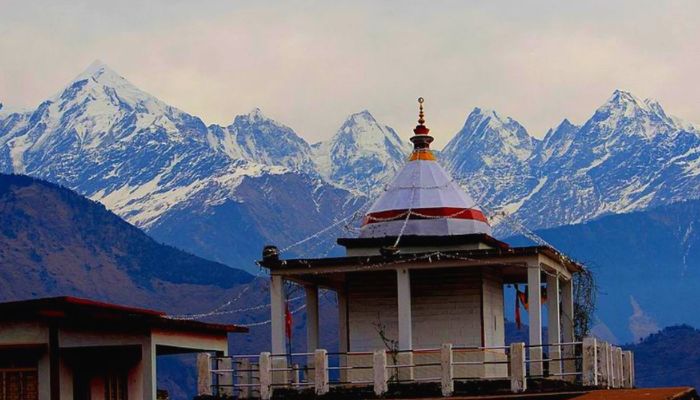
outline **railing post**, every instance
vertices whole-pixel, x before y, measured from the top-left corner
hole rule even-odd
[[[521,341],[516,343],[511,343],[509,350],[509,363],[511,387],[511,391],[515,393],[524,392],[527,388],[526,374],[525,355],[525,344]]]
[[[272,374],[271,367],[272,369],[271,354],[268,352],[264,352],[260,354],[259,363],[260,396],[262,400],[267,400],[271,399],[272,395]]]
[[[608,370],[607,371],[607,387],[613,387],[615,373],[614,375],[613,354],[613,347],[610,343],[606,342],[605,344]]]
[[[381,396],[388,391],[387,357],[386,350],[382,349],[373,352],[373,366],[374,388],[374,392],[376,396]]]
[[[630,351],[629,352],[629,357],[628,355],[629,361],[629,366],[630,372],[629,385],[630,389],[635,387],[635,372],[634,353]]]
[[[292,371],[292,383],[293,387],[298,388],[300,387],[300,367],[298,363],[295,363],[291,365]]]
[[[441,392],[444,397],[452,396],[454,392],[453,367],[453,359],[452,344],[442,344],[441,351]]]
[[[622,351],[622,375],[623,373],[622,382],[622,388],[631,388],[630,381],[631,376],[630,375],[629,355],[630,351]]]
[[[328,362],[327,351],[324,349],[317,349],[314,353],[314,358],[315,378],[314,382],[315,390],[316,395],[322,395],[328,393],[329,389],[329,379]]]
[[[197,394],[200,396],[207,396],[212,395],[212,384],[211,361],[211,355],[208,353],[197,353]]]
[[[598,386],[598,347],[597,340],[592,337],[587,337],[583,339],[582,352],[582,382],[584,386]]]
[[[609,369],[610,361],[608,355],[608,346],[606,342],[599,342],[599,353],[600,361],[599,359],[600,375],[599,384],[603,387],[610,387],[610,374]]]
[[[625,387],[623,381],[624,376],[623,373],[623,363],[622,350],[619,346],[615,348],[616,371],[616,377],[617,387],[621,388]]]
[[[244,385],[240,389],[239,393],[241,398],[246,399],[251,398],[251,389],[248,385],[252,384],[252,368],[250,360],[246,358],[242,358],[238,363],[239,369],[238,381]]]
[[[620,386],[618,380],[617,371],[618,365],[616,355],[616,347],[611,345],[610,348],[610,377],[611,375],[610,384],[611,388],[619,388]]]

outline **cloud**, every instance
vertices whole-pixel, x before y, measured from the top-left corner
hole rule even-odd
[[[358,1],[350,3],[293,0],[285,2],[89,1],[62,2],[5,0],[0,18],[0,53],[6,56],[0,64],[0,100],[18,106],[36,106],[98,57],[140,87],[165,101],[214,123],[229,123],[235,114],[257,107],[290,126],[311,141],[331,136],[347,114],[366,108],[408,137],[416,119],[415,98],[425,96],[428,122],[439,146],[462,126],[467,113],[475,106],[493,108],[522,122],[533,135],[540,135],[566,117],[582,123],[617,87],[660,100],[673,114],[700,123],[699,43],[688,38],[700,37],[700,28],[693,16],[700,13],[700,2],[684,1],[661,3],[648,1],[592,2],[519,1],[485,2],[384,2]]]

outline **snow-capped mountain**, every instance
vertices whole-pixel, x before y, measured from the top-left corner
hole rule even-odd
[[[225,153],[233,160],[242,159],[256,163],[281,166],[297,171],[308,173],[315,173],[314,163],[311,158],[311,149],[308,143],[296,134],[292,129],[265,116],[260,109],[255,108],[249,114],[236,116],[232,124],[225,128],[215,125],[208,127],[213,137],[212,147]]]
[[[314,144],[313,152],[319,173],[326,179],[348,189],[361,193],[369,193],[382,188],[384,184],[394,176],[396,172],[404,163],[412,148],[409,142],[401,139],[395,130],[385,125],[380,124],[368,111],[364,111],[350,115],[344,122],[337,132],[330,140]]]
[[[13,114],[0,121],[0,171],[32,175],[64,185],[103,204],[130,222],[148,231],[157,228],[161,231],[188,232],[163,219],[175,213],[210,215],[218,208],[251,201],[269,201],[239,187],[246,179],[259,178],[264,181],[278,175],[281,181],[305,182],[303,188],[312,194],[330,191],[334,187],[319,178],[312,160],[310,146],[291,129],[264,116],[259,110],[237,117],[229,127],[206,126],[200,119],[175,108],[142,91],[105,65],[97,62],[77,77],[64,89],[28,114]],[[326,227],[313,225],[334,217],[315,218],[325,207],[324,199],[315,198],[300,205],[298,196],[266,204],[279,215],[292,214],[306,218],[307,226],[283,239],[287,242],[300,238],[306,231]],[[231,220],[222,219],[207,227],[207,233],[215,234],[226,224],[235,227],[247,226],[248,231],[270,230],[269,226],[260,226],[253,220],[231,216]],[[333,201],[337,212],[343,213],[346,205],[351,208],[357,198],[342,189]],[[183,233],[176,242],[201,243],[199,237],[186,237]],[[237,259],[235,249],[228,249],[230,256],[217,258],[228,263]],[[190,250],[197,251],[207,247],[203,245]],[[198,227],[207,226],[201,220]]]
[[[197,254],[234,265],[237,260],[258,254],[256,246],[270,241],[283,247],[355,211],[366,195],[381,189],[403,164],[410,149],[410,131],[400,135],[365,111],[349,116],[331,139],[311,146],[288,127],[263,115],[259,109],[236,117],[229,126],[210,125],[141,91],[107,66],[97,62],[73,80],[67,87],[29,112],[3,113],[0,119],[0,172],[22,173],[59,183],[106,205],[111,210],[160,239],[185,248]],[[700,198],[700,134],[694,127],[667,114],[657,102],[639,99],[627,92],[617,91],[580,127],[566,120],[548,132],[543,140],[533,139],[519,122],[490,110],[475,108],[439,157],[482,206],[500,216],[508,213],[532,229],[581,222],[606,214],[638,210],[682,200]],[[503,224],[496,232],[510,233]],[[281,226],[288,235],[279,237]],[[226,241],[213,240],[227,235]]]
[[[627,212],[688,199],[700,198],[700,134],[689,124],[667,114],[658,102],[638,99],[630,93],[617,90],[580,128],[565,120],[554,129],[550,130],[542,141],[528,140],[529,136],[519,124],[490,124],[493,119],[477,118],[471,113],[464,127],[446,148],[443,155],[456,176],[466,176],[465,184],[488,208],[509,214],[530,228],[540,228],[587,221],[605,214]],[[506,232],[508,227],[502,226],[500,232]]]
[[[441,157],[454,176],[475,198],[484,207],[489,208],[493,205],[501,205],[515,197],[522,197],[537,185],[537,180],[528,163],[538,143],[529,135],[524,127],[510,117],[505,117],[492,110],[483,110],[475,107],[468,116],[463,128],[450,140],[441,153]]]

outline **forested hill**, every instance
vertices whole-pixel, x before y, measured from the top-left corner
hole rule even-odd
[[[153,307],[169,311],[187,311],[199,308],[198,304],[214,304],[217,296],[225,296],[226,292],[253,279],[248,273],[197,257],[169,246],[160,244],[101,205],[60,186],[25,176],[0,174],[0,301],[57,295],[74,295],[125,304]]]
[[[700,331],[687,325],[679,325],[668,327],[659,332],[649,336],[637,344],[625,347],[634,352],[636,369],[636,385],[642,387],[667,386],[687,386],[700,387]]]

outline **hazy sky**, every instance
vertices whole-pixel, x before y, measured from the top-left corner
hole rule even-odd
[[[330,137],[348,114],[368,108],[379,120],[398,129],[406,139],[415,123],[416,97],[425,96],[427,121],[440,146],[461,127],[467,114],[475,106],[494,109],[519,121],[536,137],[565,117],[581,124],[617,88],[628,90],[640,97],[655,97],[670,113],[700,125],[700,1],[426,1],[147,1],[28,1],[0,0],[0,101],[14,107],[34,107],[41,101],[59,90],[94,60],[100,59],[140,88],[210,123],[228,124],[234,116],[258,106],[268,115],[288,125],[311,142]]]

